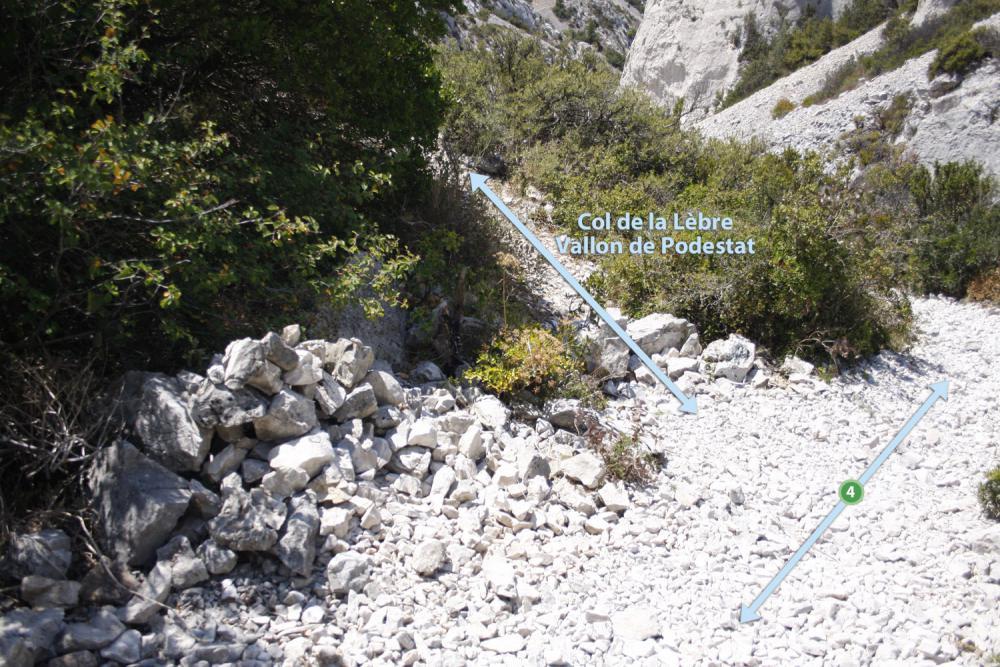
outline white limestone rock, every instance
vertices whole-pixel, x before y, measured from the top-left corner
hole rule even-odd
[[[319,431],[294,439],[273,448],[270,452],[268,457],[271,468],[275,470],[291,468],[303,471],[309,479],[315,477],[326,465],[334,460],[333,446],[327,433],[323,431]]]
[[[626,331],[636,344],[648,355],[664,353],[671,348],[680,348],[694,330],[694,326],[688,321],[669,314],[655,313],[628,323]]]
[[[279,440],[304,435],[314,428],[318,423],[314,402],[302,395],[289,389],[282,389],[271,401],[267,414],[253,421],[255,431],[258,437],[263,440]]]
[[[579,482],[588,488],[593,489],[597,488],[604,479],[606,472],[605,464],[599,456],[590,452],[583,452],[560,462],[560,469],[565,476]]]
[[[756,346],[745,338],[736,334],[731,334],[728,338],[714,341],[707,346],[703,352],[699,368],[701,373],[713,378],[722,377],[738,383],[743,381],[753,366]]]
[[[445,563],[445,546],[440,540],[428,540],[419,544],[414,550],[413,554],[410,559],[410,566],[416,573],[424,577],[430,577]]]

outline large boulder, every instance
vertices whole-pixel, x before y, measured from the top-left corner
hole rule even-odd
[[[374,362],[374,354],[371,348],[356,339],[341,339],[332,345],[327,346],[326,355],[326,366],[335,379],[346,388],[351,389],[367,374]]]
[[[765,35],[770,36],[784,22],[792,26],[808,7],[827,17],[841,0],[824,1],[806,0],[749,0],[742,2],[727,0],[648,0],[642,20],[630,48],[623,70],[622,86],[644,89],[656,103],[670,109],[679,99],[684,101],[685,120],[699,118],[710,112],[718,99],[728,91],[738,78],[742,48],[746,43],[747,17],[754,16]]]
[[[649,355],[662,353],[672,348],[680,348],[694,330],[694,326],[688,321],[669,314],[655,313],[629,323],[626,328],[626,332],[645,353]]]
[[[350,392],[345,398],[343,403],[333,414],[334,419],[341,422],[357,419],[367,418],[376,412],[378,405],[375,394],[371,386],[365,384],[361,384]]]
[[[130,443],[123,441],[99,451],[89,475],[89,479],[99,531],[108,552],[116,558],[131,565],[145,564],[168,537],[187,508],[191,497],[188,482],[145,456]]]
[[[217,385],[205,380],[190,402],[190,411],[195,422],[200,426],[205,428],[241,426],[265,415],[268,408],[268,401],[261,395],[250,389],[241,389],[233,390],[223,385]]]
[[[577,481],[589,488],[596,489],[604,479],[606,474],[606,466],[601,458],[590,452],[584,452],[575,455],[561,462],[560,469],[566,477]]]
[[[266,414],[253,422],[256,434],[261,440],[281,440],[300,436],[312,430],[318,423],[314,401],[290,389],[283,389],[272,399]]]
[[[212,429],[198,424],[188,409],[186,396],[180,383],[175,379],[159,374],[149,374],[143,383],[132,426],[133,431],[147,454],[171,470],[178,471],[198,471],[210,449]]]
[[[268,456],[271,469],[294,468],[304,471],[308,478],[313,478],[329,463],[334,460],[334,454],[333,445],[327,432],[320,431],[289,441],[272,449]]]
[[[364,382],[372,387],[377,401],[379,405],[385,405],[398,406],[404,401],[404,392],[399,382],[392,374],[385,371],[377,370],[371,370],[364,378]]]
[[[169,566],[171,574],[171,587],[175,590],[184,590],[197,585],[209,579],[210,577],[206,564],[194,551],[188,538],[178,534],[157,551],[158,562],[165,563]]]
[[[700,371],[704,374],[714,377],[723,377],[736,382],[743,382],[754,363],[755,353],[755,345],[747,339],[732,333],[727,339],[714,341],[705,348],[701,356]]]
[[[409,378],[413,383],[419,384],[443,382],[446,378],[442,370],[434,363],[430,361],[421,361],[410,371]]]
[[[141,624],[146,623],[156,615],[162,608],[163,604],[169,596],[171,591],[172,572],[169,563],[158,562],[148,574],[143,582],[134,595],[125,606],[122,612],[122,620],[129,624]]]
[[[471,411],[485,428],[495,431],[501,430],[508,422],[510,418],[510,411],[497,397],[487,395],[480,398],[474,402],[470,408]]]
[[[319,409],[320,416],[325,419],[332,418],[335,413],[344,403],[348,394],[343,387],[328,373],[324,371],[322,381],[314,386],[313,391],[313,397]]]
[[[544,407],[544,415],[546,420],[556,427],[575,432],[585,431],[587,427],[587,411],[582,407],[578,399],[556,399],[546,403]]]
[[[231,342],[227,347],[222,362],[224,370],[224,384],[231,389],[241,389],[253,379],[263,372],[267,363],[265,346],[259,341],[246,338]]]
[[[613,332],[608,325],[602,322],[599,326],[584,333],[582,337],[586,343],[586,359],[587,371],[596,378],[602,380],[624,378],[628,371],[629,353],[628,346],[623,339]]]
[[[295,368],[299,362],[299,358],[295,350],[285,341],[283,337],[274,332],[270,332],[259,341],[263,347],[266,359],[277,366],[283,371],[289,371]]]
[[[296,351],[298,362],[295,368],[284,373],[283,378],[284,383],[293,386],[302,386],[315,384],[319,382],[323,379],[323,360],[312,353],[305,350],[300,349]]]
[[[445,547],[444,543],[438,540],[431,539],[420,543],[414,550],[413,554],[410,559],[410,565],[415,572],[424,577],[430,577],[445,563]]]
[[[84,621],[68,623],[57,644],[57,651],[62,654],[83,651],[98,650],[110,644],[127,629],[110,608],[103,608],[95,611]]]
[[[412,475],[420,479],[426,476],[429,469],[432,457],[431,451],[420,446],[407,446],[397,451],[392,457],[387,466],[389,470],[397,473]]]

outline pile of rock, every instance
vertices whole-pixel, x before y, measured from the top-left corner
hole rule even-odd
[[[696,327],[686,320],[667,314],[656,313],[632,321],[612,307],[608,312],[650,358],[687,393],[699,393],[698,386],[709,380],[723,378],[735,383],[749,382],[755,388],[766,388],[770,374],[762,360],[757,358],[755,344],[745,338],[734,334],[725,339],[713,341],[703,349]],[[605,381],[604,392],[612,396],[633,396],[635,382],[653,386],[659,383],[653,374],[628,347],[604,322],[582,328],[581,336],[587,343],[588,358],[587,363],[588,372]],[[799,364],[809,364],[796,359]]]
[[[587,451],[582,439],[541,419],[532,428],[511,421],[509,410],[497,399],[469,388],[455,389],[432,362],[418,364],[403,382],[359,340],[300,340],[300,329],[293,326],[258,340],[244,339],[231,343],[204,374],[133,374],[126,379],[129,437],[101,451],[89,475],[99,539],[108,558],[79,581],[65,579],[72,560],[69,537],[57,530],[14,536],[7,559],[21,579],[21,598],[34,610],[19,610],[0,619],[0,652],[12,666],[54,659],[50,664],[89,664],[177,658],[162,631],[142,635],[137,629],[161,627],[172,596],[232,573],[240,562],[291,579],[322,581],[331,600],[364,589],[376,564],[356,544],[381,536],[397,521],[403,502],[458,520],[467,515],[468,543],[482,549],[483,523],[512,532],[543,526],[556,533],[577,528],[597,532],[626,507],[628,497],[620,486],[605,483],[604,461]],[[421,542],[409,558],[413,572],[430,578],[450,560],[443,540]],[[137,579],[131,569],[147,572]]]
[[[300,341],[301,329],[294,325],[264,338],[235,340],[202,374],[130,374],[124,383],[129,437],[99,452],[89,475],[98,538],[107,557],[77,582],[67,579],[72,559],[69,537],[57,530],[14,536],[7,559],[10,572],[21,579],[21,600],[31,606],[0,617],[0,654],[11,664],[91,665],[99,662],[297,664],[309,657],[320,663],[361,662],[377,657],[409,664],[431,649],[415,645],[410,628],[416,621],[389,603],[415,583],[461,573],[463,585],[481,586],[486,606],[531,604],[533,589],[512,575],[519,548],[509,540],[607,536],[631,503],[627,489],[607,479],[604,459],[592,452],[583,434],[593,418],[615,429],[614,409],[597,415],[574,400],[552,400],[531,425],[512,420],[510,411],[496,398],[469,387],[454,387],[434,363],[422,362],[399,376],[358,339]],[[665,314],[630,321],[616,313],[621,325],[670,376],[692,389],[709,381],[763,383],[753,344],[737,336],[702,347],[692,324]],[[589,343],[591,370],[606,380],[605,389],[620,397],[663,390],[614,333],[593,325],[582,332]],[[487,638],[484,650],[504,652],[523,641],[517,636]],[[796,377],[810,371],[802,361],[788,360],[786,370]],[[369,632],[373,613],[393,629]]]

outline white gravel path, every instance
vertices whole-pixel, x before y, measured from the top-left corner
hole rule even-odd
[[[668,454],[667,467],[653,486],[632,495],[635,504],[609,532],[596,536],[578,532],[542,541],[531,531],[508,537],[507,551],[526,556],[519,580],[538,588],[539,602],[519,610],[500,627],[519,628],[533,662],[579,664],[838,665],[987,664],[1000,649],[1000,525],[980,515],[975,491],[986,470],[1000,462],[1000,414],[996,409],[1000,378],[1000,310],[943,299],[913,300],[918,339],[906,356],[887,353],[831,384],[797,385],[758,390],[722,381],[699,387],[699,415],[681,417],[675,399],[661,387],[609,406],[608,415],[626,422],[638,412],[645,424],[645,439]],[[758,594],[837,502],[837,486],[846,479],[858,477],[930,394],[930,383],[950,380],[950,400],[939,400],[868,484],[862,504],[848,507],[761,609],[761,622],[739,625],[738,608]],[[581,306],[548,265],[533,271],[547,286],[537,292],[563,313]],[[614,614],[632,611],[650,627],[629,639],[611,621]],[[555,246],[529,213],[539,203],[503,194],[548,246]],[[582,280],[593,268],[590,264],[568,267]],[[487,652],[478,662],[488,665],[500,657]]]
[[[570,664],[880,664],[986,664],[1000,648],[1000,528],[980,515],[974,493],[986,470],[998,461],[996,396],[1000,387],[1000,312],[934,298],[914,302],[921,338],[909,356],[884,354],[863,370],[807,394],[779,388],[762,391],[733,387],[699,396],[699,415],[679,418],[672,399],[658,390],[649,400],[647,423],[669,452],[669,464],[654,489],[634,497],[636,504],[611,531],[600,536],[565,536],[540,547],[565,562],[562,577],[543,576],[542,603],[530,611],[526,622],[560,616],[548,629],[531,637],[552,659],[559,650]],[[951,398],[936,405],[869,483],[863,503],[847,509],[760,611],[763,621],[747,625],[737,624],[739,603],[751,601],[835,504],[838,483],[859,476],[929,393],[926,385],[944,378],[951,380]],[[626,626],[641,627],[635,619],[653,619],[648,628],[629,640]],[[634,618],[619,617],[620,628],[602,620],[632,610]]]
[[[477,470],[460,464],[463,498],[435,496],[440,470],[435,473],[430,495],[407,490],[387,477],[360,483],[348,507],[377,504],[381,525],[354,528],[322,549],[321,566],[332,554],[349,550],[372,568],[336,577],[359,578],[361,588],[332,595],[321,567],[301,580],[279,572],[273,558],[251,559],[224,577],[174,595],[166,603],[178,610],[155,620],[148,643],[171,664],[218,664],[241,656],[245,665],[607,665],[988,665],[1000,648],[1000,524],[983,519],[976,501],[976,486],[999,459],[996,399],[1000,383],[1000,311],[941,299],[913,302],[920,338],[908,355],[884,354],[846,378],[758,390],[721,381],[699,384],[699,414],[683,417],[665,390],[634,383],[638,397],[608,405],[606,422],[644,421],[647,439],[667,454],[667,465],[650,486],[630,490],[631,499],[587,493],[555,472],[550,490],[543,474],[519,483],[522,463],[543,450],[552,462],[584,445],[568,432],[508,423]],[[836,489],[842,480],[858,477],[929,394],[928,385],[945,378],[951,382],[949,401],[939,401],[869,483],[863,503],[848,508],[760,610],[760,622],[738,624],[738,607],[754,598],[837,502]]]

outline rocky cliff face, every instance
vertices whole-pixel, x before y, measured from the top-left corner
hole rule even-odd
[[[633,39],[642,17],[642,2],[638,0],[563,0],[559,3],[553,0],[465,0],[466,12],[458,17],[448,17],[450,35],[462,43],[475,40],[474,28],[484,25],[497,25],[516,30],[536,38],[544,45],[555,47],[567,43],[577,52],[592,48],[604,54],[611,65],[620,67]]]
[[[878,28],[732,106],[697,123],[698,128],[708,137],[761,138],[776,148],[823,151],[834,147],[843,134],[855,128],[857,117],[870,117],[890,104],[896,95],[909,95],[909,112],[903,129],[896,141],[903,143],[924,163],[976,160],[994,174],[1000,174],[1000,124],[1000,59],[989,59],[964,77],[942,76],[928,81],[927,70],[937,51],[910,60],[898,69],[884,73],[826,102],[807,107],[801,106],[803,99],[820,88],[826,76],[852,57],[874,51],[882,41]],[[923,2],[914,17],[916,22],[941,10],[941,2]],[[792,102],[797,107],[781,118],[772,118],[772,110],[781,98]],[[977,25],[1000,31],[1000,13]]]
[[[624,66],[622,85],[642,88],[661,104],[671,106],[682,97],[691,118],[703,117],[709,112],[717,97],[725,92],[737,79],[739,60],[747,16],[752,13],[766,32],[776,30],[782,20],[795,21],[808,8],[813,7],[820,16],[835,15],[848,3],[844,0],[753,0],[742,4],[723,0],[650,0]]]

